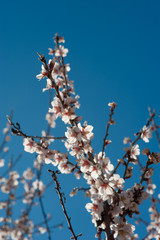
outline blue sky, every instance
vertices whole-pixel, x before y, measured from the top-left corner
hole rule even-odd
[[[35,76],[40,73],[41,65],[38,59],[37,52],[47,55],[49,47],[54,47],[52,38],[56,32],[64,36],[69,53],[65,61],[71,65],[70,79],[74,79],[76,93],[80,95],[81,108],[79,112],[86,121],[94,126],[95,137],[93,143],[96,153],[102,149],[102,141],[109,112],[107,106],[108,102],[116,101],[118,105],[115,116],[116,125],[110,130],[110,138],[113,143],[108,149],[107,154],[115,164],[118,158],[123,157],[123,137],[129,136],[134,138],[133,134],[145,125],[148,115],[148,105],[159,113],[160,107],[159,101],[160,83],[159,79],[160,73],[160,33],[159,29],[160,23],[160,2],[147,0],[123,1],[114,0],[110,1],[75,1],[71,0],[67,1],[36,1],[13,1],[9,0],[1,2],[0,19],[1,23],[0,30],[0,75],[1,79],[0,96],[0,123],[1,129],[5,126],[6,116],[12,108],[14,112],[14,120],[20,123],[25,133],[39,135],[46,126],[45,115],[48,109],[48,92],[42,93],[42,89],[45,85],[45,81],[38,82]],[[88,231],[91,235],[90,239],[94,239],[95,230],[90,222],[90,216],[84,208],[86,201],[82,193],[73,199],[68,199],[67,204],[77,231],[82,231],[84,240],[88,239]],[[61,177],[63,190],[68,194],[77,181],[70,177]],[[12,140],[15,153],[23,151],[22,140],[13,136]],[[56,230],[53,239],[66,239],[67,230],[60,233]],[[55,223],[64,219],[55,208]],[[158,144],[153,140],[150,144],[152,151],[158,151]],[[27,164],[32,165],[33,156],[25,154]],[[63,133],[60,126],[52,132],[55,136]],[[53,201],[58,202],[53,192]],[[159,176],[156,183],[160,181]],[[81,206],[80,211],[76,210]]]

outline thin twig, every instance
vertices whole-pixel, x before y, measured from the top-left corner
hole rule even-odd
[[[109,134],[109,128],[111,124],[112,126],[111,122],[112,124],[112,117],[114,113],[114,109],[116,108],[111,108],[111,110],[109,111],[111,111],[109,115],[109,120],[107,125],[106,132],[105,136],[103,140],[102,154],[102,158],[103,158],[105,146],[106,146],[106,140]]]
[[[110,176],[110,177],[114,175],[116,172],[118,168],[123,161],[126,157],[127,157],[128,153],[127,151],[121,159],[122,161],[119,161],[115,168],[114,169],[114,170]],[[141,132],[139,132],[135,135],[137,135],[137,137],[133,143],[132,141],[131,147],[134,146],[141,137]],[[154,117],[155,117],[155,112],[153,112],[150,118],[147,122],[146,126],[150,126],[149,125]]]
[[[142,184],[143,180],[144,182],[146,172],[148,171],[149,167],[149,166],[151,163],[149,157],[148,160],[146,164],[146,166],[141,178],[140,184]]]
[[[57,179],[56,173],[57,173],[59,172],[55,172],[51,170],[47,170],[51,173],[52,173],[52,177],[56,185],[56,187],[55,188],[60,200],[60,203],[62,207],[64,215],[65,215],[68,225],[68,228],[71,232],[73,237],[70,238],[73,239],[77,240],[78,237],[82,235],[83,234],[76,235],[74,232],[73,228],[71,224],[70,218],[67,213],[65,205],[64,195],[65,194],[61,192],[61,188],[59,183]]]
[[[154,130],[156,134],[156,137],[160,148],[160,138],[159,133],[157,129],[160,127],[156,125],[155,120],[153,117],[152,121],[152,125],[153,123]],[[150,106],[149,109],[148,107],[150,116],[152,115],[152,112]]]
[[[12,133],[18,136],[23,136],[25,138],[29,138],[36,139],[34,138],[42,140],[45,139],[49,139],[47,140],[52,139],[59,140],[66,139],[66,138],[65,136],[61,137],[46,136],[46,137],[35,136],[31,136],[26,134],[17,126],[12,122],[9,116],[7,116],[7,118],[11,126],[13,126]]]
[[[139,217],[138,218],[134,216],[133,219],[135,219],[135,220],[139,222],[137,223],[135,224],[138,224],[140,222],[142,222],[146,227],[150,224],[148,222],[143,219]]]

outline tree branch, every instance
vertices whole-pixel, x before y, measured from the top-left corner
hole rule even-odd
[[[62,207],[64,215],[65,215],[68,225],[68,229],[71,231],[72,235],[71,239],[73,239],[77,240],[79,236],[82,236],[82,234],[76,235],[74,232],[73,228],[71,224],[70,218],[67,213],[65,206],[64,195],[65,194],[60,191],[61,189],[60,185],[57,179],[56,173],[57,173],[59,172],[55,172],[51,170],[47,170],[51,173],[53,174],[51,175],[56,185],[56,187],[55,188],[60,200],[60,203]]]

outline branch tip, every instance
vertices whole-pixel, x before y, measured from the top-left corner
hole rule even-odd
[[[10,118],[9,115],[6,115],[7,119],[10,125],[12,123]]]

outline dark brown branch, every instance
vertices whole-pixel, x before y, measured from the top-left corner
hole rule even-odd
[[[125,179],[127,172],[129,164],[131,160],[130,161],[130,156],[128,154],[128,160],[125,166],[125,171],[123,177],[123,179]]]
[[[13,126],[12,133],[18,136],[21,136],[25,138],[30,138],[34,139],[36,138],[41,140],[45,139],[48,140],[46,139],[50,140],[48,139],[62,140],[67,138],[65,136],[61,137],[46,136],[46,137],[35,136],[31,136],[26,134],[21,130],[19,129],[21,128],[17,128],[19,127],[15,125],[11,120],[9,116],[7,116],[7,118],[11,126]]]
[[[121,159],[122,161],[119,161],[115,168],[110,177],[114,175],[116,172],[118,168],[123,161],[126,157],[127,157],[128,153],[127,151]],[[133,143],[132,142],[131,147],[134,146],[141,137],[142,132],[139,132],[135,135],[137,135],[137,137]],[[155,112],[153,112],[150,118],[147,122],[146,126],[149,126],[155,116]]]
[[[111,108],[111,110],[109,111],[111,111],[109,116],[109,120],[107,125],[106,132],[105,136],[103,140],[102,154],[102,158],[103,158],[105,146],[106,146],[106,141],[109,134],[109,128],[111,124],[112,126],[112,117],[114,113],[114,109],[116,108]]]
[[[106,201],[103,214],[102,217],[102,218],[105,223],[106,229],[105,227],[105,232],[107,236],[107,239],[110,240],[114,240],[113,233],[111,231],[110,225],[111,221],[110,217],[108,213],[110,209],[110,207],[108,203],[106,202],[108,201]]]
[[[149,166],[151,163],[149,157],[148,160],[146,164],[146,166],[141,178],[140,184],[142,184],[142,183],[145,179],[145,175],[149,168]]]
[[[60,200],[60,203],[62,207],[64,215],[65,215],[68,225],[68,229],[71,231],[72,235],[71,239],[73,239],[77,240],[79,236],[83,235],[82,234],[76,235],[74,232],[73,228],[71,224],[70,218],[67,213],[65,206],[64,193],[61,192],[61,188],[59,183],[57,179],[56,173],[57,173],[59,172],[55,172],[51,170],[47,170],[51,173],[53,174],[51,175],[56,185],[56,187],[55,188]]]
[[[160,127],[156,125],[155,120],[153,117],[152,121],[152,125],[153,123],[154,130],[156,134],[156,137],[160,148],[160,138],[159,133],[157,129]],[[151,117],[152,113],[151,108],[147,108],[149,109],[149,113]]]
[[[79,189],[77,186],[77,191],[84,191],[85,192],[90,190],[90,187],[86,188],[80,187]]]

